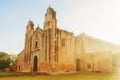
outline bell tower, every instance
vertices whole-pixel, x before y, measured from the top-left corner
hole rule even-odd
[[[53,8],[49,7],[47,10],[46,14],[45,15],[44,28],[44,30],[51,29],[56,29],[57,27],[57,26],[56,13]]]
[[[55,46],[56,38],[57,24],[56,13],[53,8],[49,7],[47,10],[46,14],[45,14],[44,29],[44,39],[45,43],[44,41],[45,45],[44,47],[45,51],[45,61],[51,64],[51,72],[53,70],[55,66],[54,67],[55,61]]]
[[[25,43],[25,47],[26,53],[29,53],[30,51],[30,43],[31,35],[33,34],[34,30],[34,25],[32,21],[30,20],[29,20],[27,25],[26,28]]]
[[[31,35],[34,31],[34,25],[32,21],[30,20],[29,19],[26,29],[26,36],[27,38],[31,36]]]
[[[30,61],[31,55],[30,57],[31,45],[31,37],[34,31],[34,25],[32,21],[30,20],[29,20],[27,25],[26,28],[25,40],[24,49],[24,65],[25,63],[24,68],[25,69],[29,71],[30,67]]]

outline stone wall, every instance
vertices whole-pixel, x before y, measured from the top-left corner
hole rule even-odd
[[[118,51],[119,47],[119,46],[116,45],[102,40],[95,38],[91,36],[86,35],[86,34],[83,33],[81,34],[75,38],[75,43],[74,47],[75,45],[76,63],[79,58],[79,62],[80,62],[78,66],[79,66],[80,70],[79,68],[78,72],[112,72],[113,70],[113,54],[114,54],[119,51],[120,51],[119,49]],[[76,69],[78,68],[76,65]],[[77,63],[76,64],[77,66]]]
[[[59,36],[58,40],[59,38],[58,43],[59,41],[58,46],[58,61],[56,65],[57,65],[56,70],[58,66],[58,70],[62,71],[66,71],[64,72],[69,71],[67,72],[71,71],[75,71],[75,63],[74,65],[75,61],[74,63],[75,58],[74,51],[74,37],[73,33],[65,31],[66,30],[59,30],[58,36]]]

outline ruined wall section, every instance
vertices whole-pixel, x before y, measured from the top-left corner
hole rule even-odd
[[[76,71],[79,72],[112,72],[113,63],[112,58],[112,54],[113,54],[112,52],[116,53],[113,51],[119,48],[118,47],[118,46],[113,45],[115,44],[111,44],[105,41],[92,37],[83,33],[81,33],[81,34],[75,37],[75,45],[76,61],[75,59],[76,63]],[[105,68],[106,65],[109,68]]]
[[[81,70],[77,69],[79,65],[78,65],[77,64],[77,60],[76,61],[76,70],[85,72],[112,72],[113,63],[112,59],[112,55],[115,48],[118,48],[112,45],[114,44],[112,44],[108,43],[102,40],[92,37],[89,36],[84,34],[83,32],[81,35],[80,33],[80,35],[76,37],[77,42],[76,47],[76,48],[75,52],[76,50],[76,55],[79,56],[80,60],[79,62],[81,63],[79,63],[80,65],[80,69]],[[79,48],[81,49],[77,49],[77,48]],[[106,65],[107,67],[107,68],[105,67]],[[78,43],[78,47],[77,45]],[[81,48],[80,47],[81,45]],[[77,59],[77,56],[76,58]]]
[[[84,63],[85,65],[84,57],[84,53],[85,51],[84,46],[83,42],[84,44],[84,34],[79,34],[81,35],[75,36],[74,45],[75,46],[74,50],[75,54],[74,53],[75,57],[75,61],[76,71],[79,72],[84,72],[85,70],[85,68]],[[87,59],[86,57],[85,59]]]
[[[23,58],[24,56],[24,50],[23,50],[18,54],[16,62],[16,68],[17,72],[23,72],[24,67],[25,63],[23,62],[25,62]]]
[[[59,65],[58,63],[59,66],[58,67],[60,71],[66,71],[64,72],[69,71],[75,71],[74,58],[75,60],[74,53],[74,34],[71,32],[70,32],[63,30],[59,30],[57,36],[58,34],[58,54],[59,58],[58,56],[58,61]]]

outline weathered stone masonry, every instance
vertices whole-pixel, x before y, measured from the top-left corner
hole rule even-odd
[[[24,48],[20,53],[16,61],[17,71],[20,72],[45,72],[49,73],[60,72],[112,72],[113,66],[113,61],[112,54],[115,53],[119,53],[120,51],[120,46],[118,46],[108,42],[92,37],[83,33],[77,36],[74,35],[74,33],[59,29],[57,25],[56,12],[52,9],[54,8],[49,7],[47,10],[46,15],[45,13],[44,29],[42,29],[38,26],[35,30],[34,27],[34,23],[31,21],[29,21],[26,28],[25,43]]]

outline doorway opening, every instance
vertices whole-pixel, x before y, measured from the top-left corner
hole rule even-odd
[[[76,60],[76,71],[79,72],[80,70],[80,59],[78,57]]]
[[[38,64],[38,57],[36,55],[34,58],[33,70],[33,72],[37,72]]]

